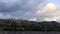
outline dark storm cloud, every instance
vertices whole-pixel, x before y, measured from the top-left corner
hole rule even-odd
[[[2,13],[4,15],[8,15],[17,17],[22,18],[29,18],[33,16],[35,12],[34,13],[34,8],[43,2],[43,0],[0,0],[0,13]],[[4,17],[4,16],[3,15],[3,17]]]
[[[18,11],[19,9],[20,11],[27,11],[27,10],[30,10],[30,8],[27,6],[27,4],[25,3],[26,1],[24,2],[23,1],[20,1],[20,2],[16,0],[15,2],[13,2],[11,0],[10,1],[7,0],[7,1],[4,0],[4,1],[1,2],[0,0],[0,12],[13,12],[13,11]],[[21,4],[20,3],[21,2]],[[5,1],[5,2],[4,2]],[[12,3],[11,3],[12,2]],[[19,2],[19,3],[18,2]],[[11,3],[11,4],[10,4]]]

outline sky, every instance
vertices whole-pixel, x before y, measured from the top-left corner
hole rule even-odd
[[[60,0],[0,0],[0,19],[11,19],[9,18],[22,19],[32,21],[55,21],[60,22]]]

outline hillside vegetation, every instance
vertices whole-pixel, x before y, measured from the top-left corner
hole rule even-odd
[[[60,31],[60,23],[59,23],[55,21],[50,21],[49,23],[49,21],[37,22],[24,20],[20,20],[8,19],[0,19],[0,31]]]

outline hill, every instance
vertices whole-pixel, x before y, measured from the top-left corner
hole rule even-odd
[[[37,22],[24,20],[20,20],[10,19],[0,19],[0,31],[60,31],[60,23],[59,23],[55,21],[49,21]]]

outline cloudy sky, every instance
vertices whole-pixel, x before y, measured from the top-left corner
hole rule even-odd
[[[0,18],[3,19],[15,18],[16,19],[24,19],[32,21],[58,21],[59,23],[60,19],[60,0],[0,0]]]

